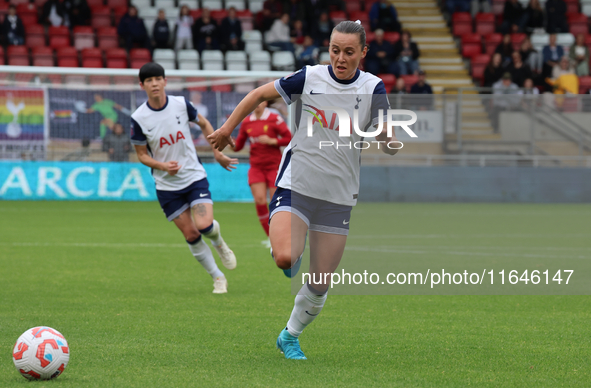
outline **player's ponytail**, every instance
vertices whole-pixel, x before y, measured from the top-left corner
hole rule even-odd
[[[362,48],[366,46],[366,33],[364,28],[359,21],[354,22],[352,21],[342,21],[334,27],[333,32],[335,31],[346,34],[358,34],[359,38]]]

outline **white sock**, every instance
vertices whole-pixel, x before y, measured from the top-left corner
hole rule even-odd
[[[223,273],[218,268],[210,248],[203,240],[200,235],[198,239],[192,242],[187,241],[190,249],[193,255],[197,260],[214,279],[218,277],[225,277]]]
[[[289,320],[287,324],[287,330],[293,337],[298,337],[303,331],[316,317],[319,314],[323,307],[327,298],[327,293],[319,295],[309,289],[307,282],[301,289],[295,299],[295,304]]]
[[[207,228],[200,230],[200,233],[210,239],[213,245],[217,247],[221,246],[223,242],[223,238],[221,236],[219,223],[218,223],[215,219],[212,224]]]

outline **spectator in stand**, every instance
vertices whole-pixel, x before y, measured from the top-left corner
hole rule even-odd
[[[519,106],[521,99],[518,95],[516,99],[506,95],[519,94],[519,88],[516,84],[512,82],[511,74],[509,72],[505,72],[500,80],[493,85],[493,91],[494,97],[493,97],[492,120],[493,128],[495,132],[499,132],[499,117],[501,111],[510,110],[514,107]]]
[[[396,61],[398,74],[401,75],[418,74],[418,58],[420,54],[417,44],[411,41],[411,33],[407,30],[403,30],[400,40],[395,43],[393,49],[393,57]]]
[[[144,20],[138,16],[138,9],[133,5],[128,8],[128,12],[121,18],[118,28],[118,35],[125,40],[125,47],[128,51],[136,45],[144,48],[151,49],[149,36],[144,23]]]
[[[578,34],[576,38],[576,42],[570,49],[569,56],[574,64],[575,68],[575,73],[579,76],[585,76],[589,75],[589,50],[585,43],[585,36],[582,34]]]
[[[500,80],[504,72],[502,65],[502,57],[500,53],[494,53],[490,61],[484,71],[483,80],[483,87],[491,88],[498,80]]]
[[[153,40],[155,48],[161,48],[165,49],[169,48],[170,30],[168,22],[166,18],[165,11],[163,8],[158,11],[158,18],[155,23],[153,29]]]
[[[228,11],[228,16],[222,20],[221,27],[221,37],[222,49],[227,51],[236,47],[243,47],[242,36],[242,26],[240,21],[237,17],[236,11],[235,7],[230,7]]]
[[[115,123],[113,129],[113,131],[108,133],[103,140],[103,151],[108,153],[110,161],[119,162],[125,162],[129,161],[129,153],[131,149],[131,145],[129,137],[124,132],[123,126],[119,123]]]
[[[527,64],[534,73],[540,73],[542,70],[542,56],[532,46],[530,38],[526,37],[523,41],[521,45],[519,53],[520,53],[522,61]]]
[[[290,22],[289,15],[286,13],[281,16],[281,18],[276,20],[270,30],[267,32],[266,41],[269,47],[273,51],[289,51],[294,52],[294,47],[291,41],[290,32]]]
[[[531,78],[527,78],[524,82],[522,91],[520,91],[521,94],[530,95],[539,95],[539,91],[535,86],[534,88],[534,83],[532,79]]]
[[[189,49],[193,49],[193,45],[192,26],[194,22],[193,18],[190,14],[190,8],[186,5],[182,5],[179,12],[179,16],[176,22],[175,29],[175,50]]]
[[[200,53],[204,50],[215,50],[219,49],[219,29],[216,21],[211,18],[210,10],[207,8],[203,8],[201,18],[196,20],[192,28],[193,32],[193,45]]]
[[[299,20],[303,21],[306,20],[307,16],[305,4],[302,0],[285,0],[282,7],[284,13],[288,13],[290,20],[294,21]]]
[[[381,29],[385,31],[393,31],[400,32],[400,24],[398,20],[397,12],[393,5],[387,0],[381,0],[373,4],[369,12],[369,15],[371,30]]]
[[[90,9],[86,0],[64,0],[63,7],[66,13],[69,27],[72,28],[76,26],[84,26],[90,24],[90,18],[91,14]]]
[[[256,14],[255,21],[255,27],[262,32],[268,31],[271,27],[276,19],[280,17],[282,13],[282,2],[279,0],[266,0],[263,4],[263,10]]]
[[[322,47],[328,47],[329,45],[330,36],[334,27],[334,24],[330,18],[327,12],[321,12],[318,20],[313,26],[313,36],[315,40],[317,46]]]
[[[66,21],[66,12],[64,8],[62,3],[58,0],[49,0],[43,5],[41,14],[40,23],[41,24],[53,26],[59,26],[63,25]]]
[[[544,10],[540,4],[539,0],[530,0],[530,1],[525,11],[526,23],[525,28],[526,32],[531,33],[536,29],[544,29]]]
[[[298,67],[301,68],[307,65],[312,66],[318,64],[318,47],[314,43],[314,41],[311,36],[307,35],[309,36],[305,36],[304,41],[302,46],[303,50],[299,54],[297,57],[298,61]]]
[[[403,95],[407,94],[407,90],[404,79],[400,77],[396,79],[396,81],[393,87],[390,92],[389,100],[390,104],[393,109],[402,109],[413,108],[408,105],[407,97],[403,96]]]
[[[5,42],[0,42],[7,45],[23,45],[25,41],[25,31],[24,26],[21,19],[17,14],[15,5],[10,4],[8,9],[8,13],[5,17],[1,25],[0,30],[0,37],[2,37]]]
[[[557,46],[556,41],[557,39],[556,34],[549,34],[549,45],[544,47],[542,53],[544,65],[543,73],[545,77],[550,75],[553,68],[557,65],[559,61],[564,55],[564,51],[562,46]]]
[[[511,61],[511,56],[513,52],[513,46],[511,36],[512,35],[507,33],[503,36],[503,40],[497,47],[495,51],[495,53],[500,53],[502,57],[502,61],[504,67],[505,66]]]
[[[526,78],[532,78],[532,74],[531,70],[528,65],[524,64],[521,58],[521,54],[517,51],[514,51],[512,55],[512,61],[506,69],[512,76],[512,81],[520,87],[522,87],[524,82]]]
[[[470,12],[471,10],[471,4],[472,0],[446,0],[445,4],[447,9],[449,13],[460,12]]]
[[[568,56],[564,56],[556,66],[552,69],[552,78],[548,78],[546,81],[553,86],[554,94],[578,94],[579,88],[579,83],[577,75],[575,73],[575,69]]]
[[[512,33],[523,32],[527,21],[526,14],[519,0],[506,0],[503,15],[503,21],[501,25],[501,31],[505,33]]]
[[[417,82],[412,86],[410,90],[410,94],[421,94],[426,96],[419,97],[415,97],[410,101],[415,109],[422,110],[433,110],[433,99],[432,95],[433,93],[432,88],[426,81],[426,72],[421,69],[418,73],[419,78]]]
[[[305,30],[304,29],[304,25],[302,21],[300,20],[296,20],[293,22],[293,26],[290,31],[291,42],[295,45],[298,46],[302,46],[304,42],[304,38],[305,38],[307,34]]]
[[[390,94],[407,94],[407,91],[405,83],[404,78],[400,77],[398,79],[397,77],[395,84],[391,90]]]
[[[563,32],[565,33],[569,31],[568,27],[566,14],[567,8],[566,3],[562,0],[547,0],[545,5],[546,9],[547,23],[547,33],[559,33]]]
[[[397,74],[397,68],[395,60],[394,62],[394,49],[390,42],[384,40],[384,31],[378,28],[375,32],[375,39],[369,44],[369,48],[365,60],[365,70],[370,73],[377,75],[382,73]]]

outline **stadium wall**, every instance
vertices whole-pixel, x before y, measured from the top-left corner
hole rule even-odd
[[[408,167],[376,166],[363,166],[361,173],[361,186],[359,196],[359,201],[382,202],[504,202],[527,203],[591,203],[591,169],[579,168],[481,167]]]

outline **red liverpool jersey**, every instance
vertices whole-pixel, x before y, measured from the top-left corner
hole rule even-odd
[[[244,146],[247,139],[250,141],[250,160],[251,166],[262,168],[272,168],[277,169],[282,157],[279,147],[288,145],[291,139],[291,134],[285,122],[280,115],[273,113],[266,107],[261,116],[258,120],[253,113],[244,119],[241,125],[239,134],[235,142],[235,151],[241,150]],[[259,137],[265,135],[271,138],[277,139],[278,145],[270,145],[259,143]]]

